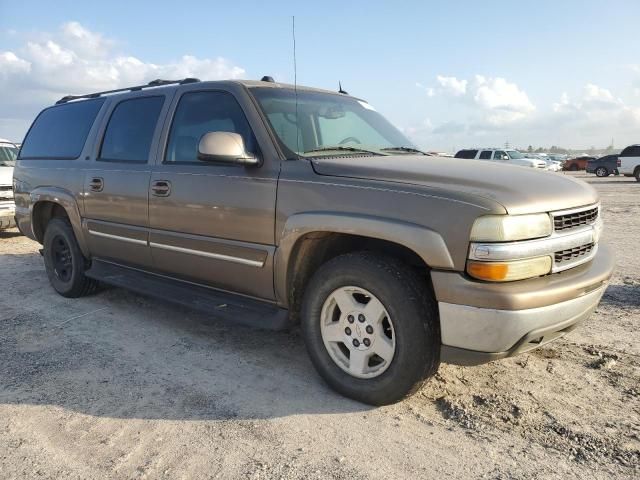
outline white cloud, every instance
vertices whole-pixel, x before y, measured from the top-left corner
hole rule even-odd
[[[465,94],[467,90],[467,80],[459,80],[455,77],[448,77],[437,75],[437,81],[441,88],[444,93],[456,96],[460,96]]]
[[[40,109],[65,95],[113,89],[130,85],[142,84],[158,78],[176,78],[195,77],[208,80],[239,78],[245,74],[245,70],[223,57],[209,58],[198,58],[192,55],[185,55],[171,62],[156,64],[117,51],[115,41],[87,29],[77,22],[67,22],[55,33],[40,33],[31,35],[23,46],[13,51],[0,51],[0,103],[3,107],[0,119],[0,125],[11,125],[11,130],[2,132],[2,136],[9,135],[19,141],[31,120]]]
[[[480,106],[488,110],[498,110],[520,114],[524,115],[535,110],[534,106],[529,99],[527,94],[514,83],[509,82],[503,78],[498,77],[494,78],[488,78],[478,75],[475,78],[475,88],[474,101]]]
[[[527,94],[514,83],[510,82],[503,78],[499,77],[494,78],[477,75],[471,80],[461,79],[451,76],[438,75],[436,79],[437,87],[429,87],[417,84],[421,88],[426,91],[429,97],[439,96],[457,98],[468,108],[471,118],[471,123],[482,128],[483,124],[489,127],[507,125],[522,120],[530,114],[535,111],[535,107],[530,100]]]
[[[516,145],[561,145],[569,147],[587,147],[593,145],[605,146],[614,138],[617,146],[637,142],[640,129],[640,106],[625,101],[611,90],[592,83],[586,83],[579,93],[562,93],[556,102],[537,108],[524,90],[514,83],[499,77],[491,78],[477,75],[467,81],[464,95],[454,92],[443,87],[442,78],[455,79],[447,84],[462,85],[462,81],[453,77],[437,77],[434,96],[447,103],[446,114],[428,129],[421,126],[413,131],[407,128],[416,142],[424,146],[439,148],[452,145],[463,146],[500,145],[507,141]],[[632,96],[634,92],[632,87],[629,92]]]

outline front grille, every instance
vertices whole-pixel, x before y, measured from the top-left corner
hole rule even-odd
[[[584,245],[563,250],[554,252],[555,265],[561,265],[568,262],[574,261],[589,254],[594,248],[594,243],[590,243]]]
[[[554,216],[554,227],[555,231],[561,231],[581,226],[593,224],[597,220],[599,211],[598,207],[594,207],[585,210]]]

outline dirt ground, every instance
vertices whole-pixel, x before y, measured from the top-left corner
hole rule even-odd
[[[63,299],[49,288],[37,244],[12,231],[0,234],[0,277],[3,287],[0,303],[0,478],[13,478],[350,478],[640,478],[640,185],[630,178],[597,178],[578,173],[601,191],[606,240],[615,247],[618,268],[596,314],[570,335],[533,353],[471,369],[445,365],[420,393],[405,402],[385,408],[371,408],[333,394],[313,370],[298,332],[265,332],[227,324],[208,316],[111,288],[79,301]]]

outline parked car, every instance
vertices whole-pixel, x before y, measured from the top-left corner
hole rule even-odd
[[[13,171],[18,150],[15,144],[4,139],[0,139],[0,230],[15,227],[15,205],[13,199],[12,179],[13,175]]]
[[[620,161],[618,169],[620,173],[626,176],[634,176],[639,183],[640,181],[640,145],[632,145],[627,147],[621,152],[619,157]]]
[[[556,172],[562,170],[562,166],[561,162],[553,160],[545,155],[541,155],[533,153],[525,153],[524,156],[531,159],[541,160],[545,162],[547,170]]]
[[[513,165],[545,169],[548,167],[544,160],[538,159],[528,158],[523,154],[515,150],[505,149],[496,149],[487,148],[483,149],[464,149],[457,152],[454,158],[484,160]]]
[[[569,171],[574,171],[585,170],[587,165],[587,161],[595,160],[595,157],[587,156],[583,156],[570,159],[566,160],[564,164],[563,169]]]
[[[619,160],[619,156],[616,154],[612,155],[607,155],[587,162],[586,169],[586,173],[595,173],[599,177],[606,177],[612,174],[618,175]]]
[[[39,114],[26,135],[14,173],[17,222],[22,233],[41,243],[45,269],[53,289],[67,298],[90,294],[101,281],[214,313],[217,317],[272,328],[284,328],[298,322],[313,365],[332,388],[351,398],[374,405],[393,403],[415,392],[445,362],[474,365],[526,352],[563,335],[595,311],[615,264],[609,249],[600,242],[601,220],[598,194],[590,185],[534,168],[506,168],[498,163],[420,155],[406,137],[365,101],[345,94],[266,81],[228,81],[208,82],[186,79],[180,82],[160,81],[115,92],[65,97]]]

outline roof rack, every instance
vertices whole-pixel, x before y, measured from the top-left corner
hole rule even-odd
[[[103,95],[129,91],[139,91],[148,88],[176,84],[180,85],[185,84],[200,82],[200,80],[196,78],[186,78],[179,80],[169,80],[157,79],[150,82],[148,84],[111,90],[82,95],[72,95],[66,96],[56,102],[56,105],[66,103],[70,101],[84,98],[88,99],[93,98],[97,98]]]

